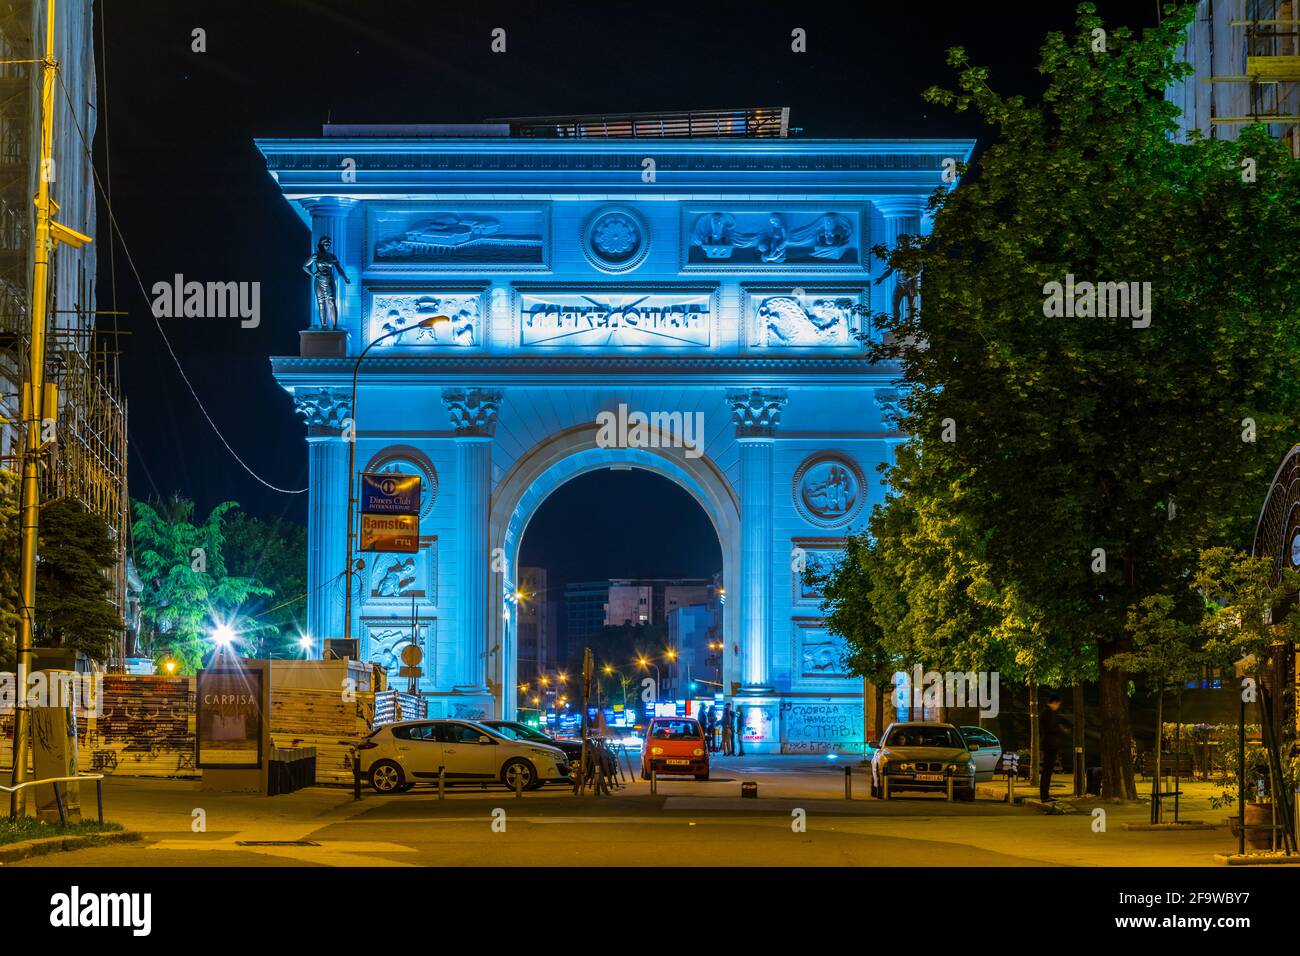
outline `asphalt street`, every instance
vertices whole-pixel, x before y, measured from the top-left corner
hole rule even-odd
[[[202,792],[194,781],[114,779],[106,790],[107,815],[144,834],[141,842],[80,850],[24,861],[16,866],[518,866],[543,865],[620,866],[1213,866],[1215,852],[1230,852],[1236,844],[1226,827],[1182,832],[1128,830],[1123,824],[1146,822],[1146,804],[1110,804],[1091,798],[1049,814],[1030,806],[1006,804],[1004,783],[983,785],[975,803],[948,802],[940,796],[906,795],[886,802],[870,799],[863,766],[852,761],[853,799],[844,799],[844,762],[792,757],[719,758],[709,781],[660,780],[656,794],[639,778],[607,797],[578,797],[558,786],[518,797],[500,786],[454,788],[441,800],[431,787],[382,798],[365,788],[360,802],[341,788],[317,787],[275,798]],[[1189,792],[1182,815],[1223,823],[1202,799]],[[758,799],[740,798],[742,780],[759,783]],[[1067,780],[1059,778],[1055,789],[1064,797]],[[1032,793],[1022,784],[1017,795]]]

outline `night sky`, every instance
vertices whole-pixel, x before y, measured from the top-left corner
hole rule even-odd
[[[1034,4],[853,2],[819,4],[580,2],[541,3],[261,0],[192,3],[181,0],[99,0],[96,7],[101,85],[96,160],[145,290],[179,272],[189,279],[261,282],[263,320],[257,329],[241,329],[237,320],[163,319],[168,336],[205,408],[238,454],[266,481],[290,490],[306,487],[304,427],[270,373],[268,356],[297,353],[297,333],[309,319],[308,281],[299,268],[309,252],[309,233],[282,199],[254,146],[254,137],[317,136],[324,121],[360,123],[479,122],[485,117],[789,105],[792,126],[813,137],[980,136],[977,121],[929,108],[920,97],[926,86],[951,81],[943,54],[950,45],[964,44],[975,62],[993,67],[992,85],[1003,92],[1035,91],[1037,48],[1046,31],[1071,27],[1074,2],[1047,0]],[[256,515],[305,521],[306,495],[276,494],[248,475],[218,440],[172,363],[119,243],[111,244],[103,202],[99,232],[99,309],[123,309],[123,384],[129,403],[131,493],[139,499],[179,491],[197,501],[200,512],[232,498]],[[669,482],[639,473],[602,471],[559,489],[533,523],[524,560],[546,539],[548,559],[565,580],[633,575],[705,575],[720,569],[720,559],[699,545],[712,532],[701,510],[671,518],[690,497]],[[1109,24],[1142,25],[1156,17],[1156,0],[1098,3]],[[806,29],[808,53],[792,54],[789,40],[794,27]],[[491,30],[507,30],[507,54],[490,52]],[[191,52],[193,29],[206,30],[206,53]],[[628,522],[619,500],[639,501],[637,520]],[[609,513],[576,505],[612,501]]]

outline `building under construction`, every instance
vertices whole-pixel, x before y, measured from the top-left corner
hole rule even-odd
[[[57,388],[58,409],[53,442],[49,443],[42,462],[42,502],[70,496],[107,521],[117,544],[117,562],[111,573],[112,597],[120,612],[125,613],[126,559],[129,524],[127,485],[126,408],[120,396],[115,329],[96,323],[96,245],[78,249],[57,243],[51,261],[46,380]],[[0,452],[5,470],[21,471],[21,397],[30,343],[34,200],[40,173],[41,71],[38,61],[44,41],[46,4],[37,0],[0,0],[0,392]],[[88,235],[96,235],[96,194],[90,145],[96,128],[97,96],[91,0],[60,0],[56,12],[55,52],[60,68],[55,97],[51,190],[61,223]],[[115,655],[119,664],[128,651],[124,638]]]
[[[1171,89],[1168,97],[1182,109],[1180,124],[1185,132],[1197,130],[1208,139],[1235,139],[1242,126],[1266,123],[1275,137],[1288,143],[1293,156],[1300,157],[1300,0],[1199,0],[1195,22],[1190,26],[1181,57],[1195,70]]]

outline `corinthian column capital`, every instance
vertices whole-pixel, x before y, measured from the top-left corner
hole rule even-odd
[[[452,425],[458,437],[490,437],[494,435],[503,394],[500,390],[477,388],[453,388],[443,390],[442,400],[449,413]]]
[[[755,388],[745,391],[728,393],[727,401],[731,408],[737,438],[772,438],[778,424],[781,411],[787,401],[787,395],[782,391]]]
[[[347,389],[326,387],[296,388],[294,392],[295,411],[304,417],[310,431],[322,429],[343,430],[346,421],[352,417],[352,403],[351,394]]]

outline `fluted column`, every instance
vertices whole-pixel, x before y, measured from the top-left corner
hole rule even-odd
[[[491,496],[491,446],[502,397],[501,391],[477,388],[444,390],[442,398],[451,418],[456,440],[459,503],[457,523],[461,564],[458,570],[458,657],[459,663],[458,678],[453,688],[458,693],[483,694],[488,692],[488,673],[490,576],[489,527]]]
[[[741,538],[740,594],[741,610],[741,670],[744,694],[771,693],[770,669],[771,647],[771,583],[773,507],[772,469],[774,435],[781,409],[787,401],[784,393],[770,390],[754,389],[728,394],[740,450]]]
[[[307,631],[313,643],[310,657],[320,657],[324,638],[344,637],[344,594],[341,576],[344,570],[347,527],[347,472],[348,450],[344,432],[351,417],[351,394],[343,389],[319,388],[298,388],[294,395],[296,410],[306,419],[309,463]]]
[[[880,213],[884,221],[884,226],[880,241],[892,250],[903,235],[920,235],[923,230],[923,218],[926,211],[927,198],[917,195],[875,198],[872,203]],[[891,275],[881,283],[882,296],[880,310],[892,313],[896,312],[897,302],[898,280],[897,275]]]
[[[314,252],[320,239],[327,237],[331,240],[332,251],[350,280],[350,285],[338,277],[339,328],[351,331],[354,351],[364,347],[364,331],[361,326],[361,286],[359,280],[362,262],[359,225],[352,222],[352,214],[359,204],[357,200],[345,197],[326,196],[302,199],[299,204],[310,213],[312,224],[310,252]],[[311,327],[320,327],[322,318],[318,315],[314,296],[312,296]]]

